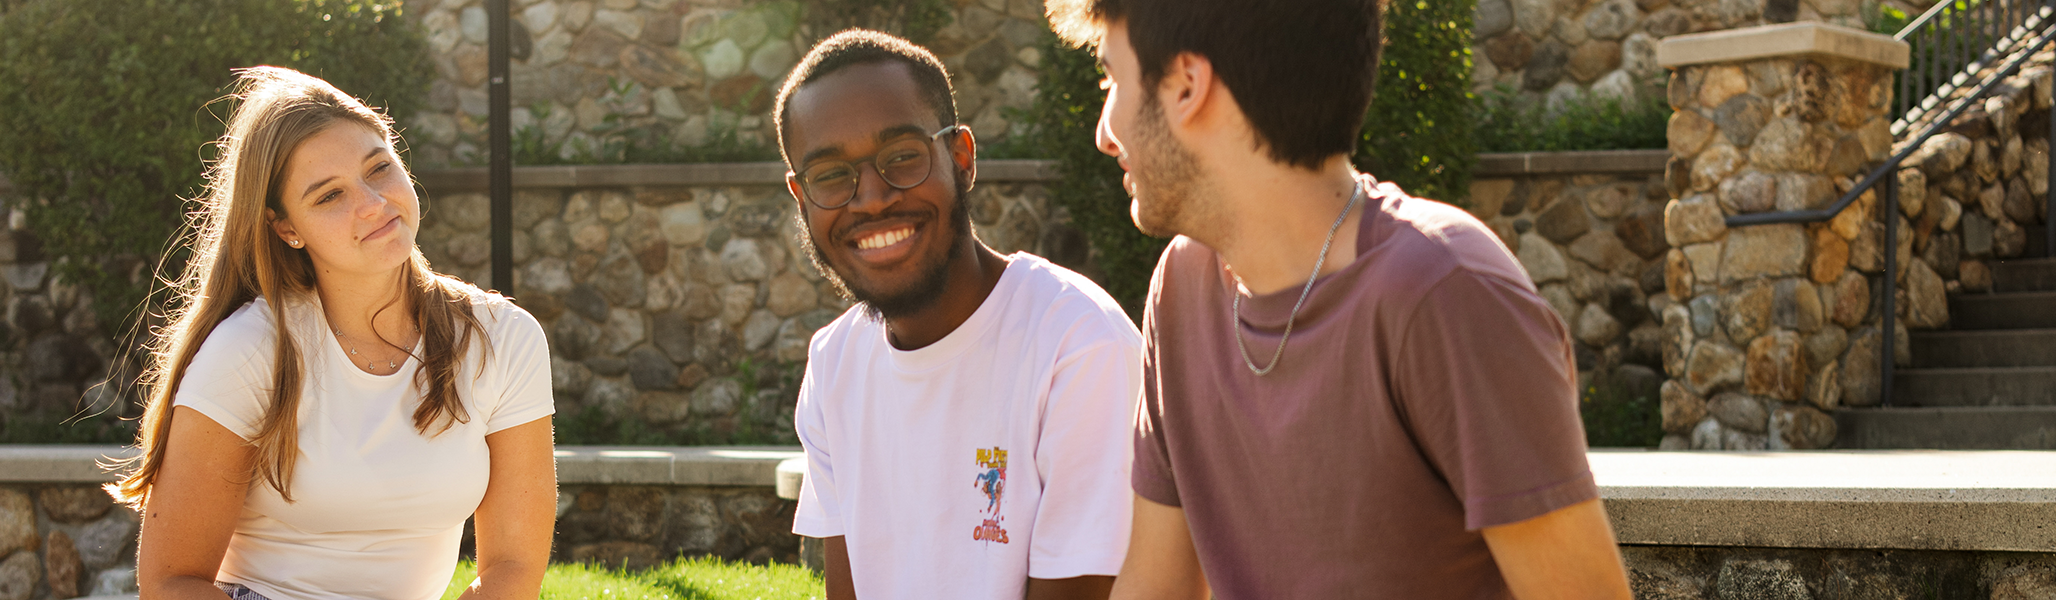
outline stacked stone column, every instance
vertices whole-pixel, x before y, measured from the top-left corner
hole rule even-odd
[[[1725,218],[1739,214],[1826,208],[1892,151],[1889,110],[1893,70],[1906,64],[1906,45],[1883,36],[1813,22],[1671,37],[1658,49],[1659,60],[1673,71],[1667,90],[1674,113],[1667,131],[1671,156],[1666,175],[1665,237],[1672,248],[1665,257],[1665,300],[1658,300],[1666,381],[1662,388],[1663,448],[1741,450],[1824,448],[1832,445],[1836,432],[1832,409],[1877,403],[1880,332],[1874,289],[1883,264],[1879,194],[1869,192],[1830,222],[1726,227]],[[1897,251],[1899,269],[1906,269],[1909,249],[1903,218]]]

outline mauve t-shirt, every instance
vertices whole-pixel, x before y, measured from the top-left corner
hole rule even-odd
[[[1566,329],[1508,251],[1485,226],[1458,208],[1408,196],[1391,184],[1372,184],[1358,236],[1355,262],[1318,280],[1295,322],[1289,344],[1275,370],[1259,377],[1246,368],[1231,330],[1235,282],[1211,249],[1183,236],[1170,243],[1155,272],[1145,318],[1144,391],[1137,422],[1133,485],[1140,497],[1183,508],[1208,582],[1222,600],[1320,598],[1494,598],[1511,597],[1479,529],[1525,520],[1596,497],[1577,409],[1574,364]],[[1269,359],[1302,288],[1294,287],[1243,301],[1240,332],[1259,366]]]

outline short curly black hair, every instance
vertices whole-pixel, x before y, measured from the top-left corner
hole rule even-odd
[[[776,109],[773,116],[781,154],[788,166],[792,166],[792,158],[787,151],[786,124],[791,96],[801,87],[831,73],[850,66],[889,61],[899,62],[907,65],[923,98],[936,115],[940,126],[947,127],[958,123],[953,90],[947,70],[938,58],[928,50],[904,39],[884,32],[853,28],[836,33],[815,45],[790,73],[782,85],[776,98]]]

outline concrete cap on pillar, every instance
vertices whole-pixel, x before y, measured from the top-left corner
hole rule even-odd
[[[1698,64],[1739,62],[1784,56],[1826,56],[1876,64],[1895,69],[1907,67],[1910,61],[1909,45],[1890,36],[1816,22],[1799,22],[1673,36],[1662,39],[1657,49],[1657,60],[1662,67],[1669,68]]]

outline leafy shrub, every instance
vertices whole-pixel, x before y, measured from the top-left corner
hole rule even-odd
[[[422,104],[431,72],[421,34],[401,15],[400,5],[345,0],[24,0],[0,17],[0,133],[0,167],[17,187],[13,207],[26,213],[28,231],[45,232],[41,247],[53,260],[52,274],[90,290],[103,331],[121,331],[145,296],[154,259],[183,220],[182,199],[201,193],[203,161],[213,157],[208,143],[221,135],[230,104],[213,102],[235,78],[230,69],[265,64],[288,66],[316,75],[402,118]],[[165,257],[176,268],[181,254]]]
[[[1473,64],[1470,49],[1474,0],[1404,0],[1391,2],[1385,14],[1385,40],[1374,98],[1362,129],[1356,164],[1381,180],[1394,182],[1414,196],[1454,201],[1466,196],[1476,159],[1471,132],[1469,81]]]
[[[1658,388],[1655,384],[1662,381],[1651,376],[1635,377],[1625,370],[1611,371],[1595,371],[1591,377],[1592,383],[1581,391],[1579,406],[1588,446],[1595,447],[1655,447],[1663,440]]]
[[[1655,94],[1646,94],[1639,101],[1587,95],[1552,110],[1543,103],[1526,99],[1510,87],[1502,86],[1480,96],[1474,106],[1475,146],[1481,152],[1555,151],[1634,149],[1658,149],[1667,147],[1666,128],[1672,111],[1665,99]]]
[[[1411,193],[1428,197],[1454,199],[1467,192],[1475,151],[1471,146],[1467,84],[1471,67],[1469,46],[1473,0],[1438,2],[1394,2],[1385,17],[1387,41],[1375,97],[1364,126],[1356,163],[1381,179],[1397,183]],[[1099,283],[1139,321],[1152,272],[1166,242],[1137,232],[1129,215],[1129,197],[1120,185],[1122,172],[1115,160],[1097,151],[1094,132],[1106,93],[1097,86],[1102,74],[1091,51],[1069,47],[1050,35],[1043,44],[1036,99],[1028,109],[1008,112],[1010,121],[1029,125],[996,150],[998,155],[1055,159],[1060,178],[1049,186],[1050,198],[1069,212],[1071,224],[1085,234],[1091,245]]]

